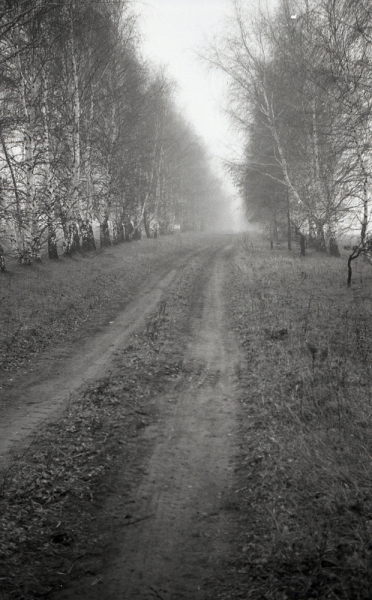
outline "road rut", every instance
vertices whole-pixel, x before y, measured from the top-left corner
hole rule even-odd
[[[5,465],[10,450],[19,450],[30,435],[48,418],[56,418],[66,407],[72,396],[80,392],[87,384],[108,374],[111,368],[115,353],[126,344],[135,331],[145,326],[146,318],[155,308],[164,292],[193,253],[190,253],[175,263],[174,267],[161,277],[156,273],[142,287],[135,300],[131,303],[109,323],[103,332],[101,327],[93,336],[89,335],[84,339],[79,341],[79,346],[75,348],[68,347],[56,348],[40,358],[40,364],[35,373],[28,375],[26,383],[21,377],[19,382],[16,377],[13,384],[1,390],[0,415],[0,469]]]
[[[228,553],[229,523],[227,505],[233,476],[237,412],[235,372],[240,356],[233,334],[229,332],[225,319],[223,296],[224,272],[230,247],[218,253],[208,266],[203,288],[194,309],[189,341],[183,363],[185,376],[171,391],[157,400],[164,417],[146,429],[145,437],[154,440],[154,448],[141,483],[130,500],[120,493],[120,482],[117,493],[106,506],[107,513],[120,513],[122,518],[135,509],[136,518],[129,528],[118,523],[115,555],[111,555],[95,587],[89,581],[83,582],[72,591],[56,597],[69,599],[144,600],[156,597],[166,600],[182,598],[200,600],[206,597],[208,586],[215,578],[218,561]]]

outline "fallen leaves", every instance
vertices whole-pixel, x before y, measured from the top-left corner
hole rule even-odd
[[[67,585],[69,579],[87,573],[85,565],[99,562],[109,536],[116,525],[108,519],[104,526],[98,522],[107,495],[112,493],[111,481],[119,466],[129,494],[131,486],[137,484],[143,473],[143,456],[146,450],[139,442],[143,432],[156,417],[156,395],[170,387],[173,391],[177,381],[188,375],[188,369],[182,365],[182,352],[188,340],[182,334],[187,327],[192,309],[193,294],[198,295],[198,270],[193,263],[183,274],[173,288],[167,291],[167,310],[161,308],[161,320],[157,321],[156,338],[142,333],[134,334],[130,345],[116,354],[116,367],[109,376],[91,385],[83,392],[74,396],[64,417],[43,427],[28,449],[21,456],[16,456],[0,482],[0,560],[0,579],[6,594],[16,600],[32,600]],[[191,301],[186,310],[175,302],[180,289]],[[135,515],[126,521],[128,527],[152,516]],[[98,576],[94,581],[101,582]]]
[[[150,347],[131,349],[136,356],[135,367],[121,364],[120,369],[109,378],[98,382],[89,388],[71,404],[69,411],[63,419],[46,425],[24,454],[16,457],[2,478],[0,489],[0,558],[3,559],[0,572],[4,589],[15,598],[31,599],[40,596],[56,586],[62,585],[73,563],[77,572],[79,557],[91,553],[96,545],[90,530],[100,499],[105,489],[105,480],[112,469],[116,468],[118,459],[132,461],[139,430],[146,427],[149,413],[141,407],[152,379],[160,379],[166,376],[158,373],[159,366]],[[144,381],[141,376],[142,370],[148,374]],[[51,579],[50,568],[55,573]],[[129,471],[133,475],[133,463]]]
[[[371,596],[371,543],[372,489],[370,471],[372,424],[370,417],[370,403],[365,366],[372,358],[370,346],[364,342],[372,337],[372,303],[370,297],[370,275],[365,287],[364,302],[341,289],[342,266],[324,257],[307,257],[307,275],[300,288],[296,283],[303,262],[292,255],[253,255],[238,251],[232,262],[226,286],[231,329],[239,335],[246,361],[236,371],[241,397],[241,432],[234,498],[241,508],[236,516],[235,551],[220,567],[224,582],[211,588],[210,597],[214,600],[245,598],[275,600],[305,598],[369,600]],[[309,308],[309,294],[314,300]]]

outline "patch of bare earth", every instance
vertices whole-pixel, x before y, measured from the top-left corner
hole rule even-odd
[[[372,358],[372,275],[368,264],[356,264],[352,288],[346,288],[346,261],[310,253],[304,259],[282,247],[271,252],[252,236],[229,248],[227,237],[210,240],[184,255],[184,263],[170,260],[165,273],[154,284],[154,303],[147,318],[109,352],[109,372],[77,389],[60,418],[49,419],[8,466],[0,481],[0,597],[6,599],[138,599],[289,600],[370,600],[372,576],[372,495],[371,472],[372,440],[372,388],[370,366]],[[168,276],[165,287],[157,284]]]
[[[40,422],[64,409],[70,398],[83,386],[107,373],[117,349],[124,345],[134,331],[143,325],[145,319],[155,308],[163,292],[185,264],[207,244],[200,238],[186,236],[163,240],[145,240],[138,244],[128,244],[113,248],[106,252],[33,265],[30,269],[13,265],[14,269],[2,275],[0,328],[0,465],[6,461],[6,453],[35,429]]]
[[[236,386],[239,356],[234,336],[227,327],[222,290],[231,252],[223,238],[188,256],[159,292],[145,324],[116,345],[110,356],[110,373],[85,385],[76,391],[63,414],[39,427],[29,447],[18,454],[4,472],[0,488],[0,578],[4,598],[129,598],[205,598],[218,575],[218,566],[229,550],[230,489],[233,483],[236,416]]]
[[[229,533],[228,512],[225,507],[233,477],[233,461],[235,450],[236,409],[235,396],[235,368],[239,358],[233,339],[226,328],[221,291],[226,267],[226,251],[210,254],[194,282],[194,293],[189,285],[177,299],[189,301],[187,320],[178,307],[169,309],[168,315],[176,319],[176,348],[169,346],[166,352],[172,355],[178,350],[183,356],[175,381],[158,395],[156,401],[156,421],[147,426],[143,436],[145,442],[151,449],[144,463],[143,478],[128,497],[125,493],[126,485],[125,466],[116,481],[115,492],[106,505],[105,514],[115,518],[116,528],[112,549],[98,574],[99,583],[92,587],[92,576],[85,577],[71,589],[55,598],[127,598],[131,600],[153,598],[205,598],[209,585],[218,575],[216,568],[221,557],[225,557],[228,551]]]

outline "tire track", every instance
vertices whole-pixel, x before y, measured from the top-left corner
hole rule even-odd
[[[111,321],[107,322],[105,329],[100,328],[94,335],[86,335],[78,345],[55,348],[39,358],[40,364],[33,376],[28,375],[26,379],[16,376],[13,387],[1,390],[0,417],[0,470],[6,465],[9,451],[21,451],[39,425],[50,418],[55,418],[63,412],[70,402],[86,385],[110,372],[116,352],[124,347],[134,332],[143,328],[147,317],[154,311],[164,292],[181,272],[185,264],[200,251],[191,251],[173,263],[173,268],[160,278],[158,272],[145,283],[134,301],[115,317],[111,316]],[[96,329],[94,322],[90,326]]]
[[[118,551],[110,558],[102,575],[102,585],[96,589],[87,584],[61,598],[120,600],[146,600],[152,598],[201,600],[206,597],[209,583],[216,577],[215,569],[220,559],[228,553],[230,528],[225,504],[232,484],[237,413],[235,369],[240,355],[233,335],[228,331],[224,316],[223,289],[224,271],[228,254],[227,250],[219,253],[205,266],[203,276],[199,274],[201,285],[199,300],[194,305],[191,335],[184,360],[184,379],[162,397],[160,410],[164,417],[157,423],[147,428],[145,436],[154,442],[154,449],[141,484],[131,499],[120,501],[120,482],[118,493],[106,510],[121,513],[121,529],[118,533]],[[134,509],[136,518],[129,528],[123,526],[125,514],[133,514]]]

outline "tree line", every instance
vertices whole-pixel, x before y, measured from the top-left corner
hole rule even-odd
[[[253,16],[248,14],[238,1],[234,1],[234,15],[225,32],[224,37],[211,47],[209,62],[228,76],[230,96],[229,113],[245,140],[244,159],[230,165],[234,178],[242,193],[250,220],[268,223],[273,237],[280,229],[288,234],[288,246],[294,233],[320,249],[337,253],[336,234],[342,230],[359,231],[359,249],[367,251],[370,245],[368,234],[371,172],[372,76],[372,7],[368,0],[281,0],[274,12],[260,11]]]
[[[210,167],[207,152],[201,141],[176,108],[172,95],[173,85],[162,70],[149,66],[140,54],[140,35],[129,0],[41,0],[2,0],[0,7],[0,251],[4,268],[4,254],[15,254],[21,264],[29,264],[45,251],[52,260],[62,252],[68,255],[78,249],[94,249],[97,241],[93,228],[98,227],[101,247],[140,236],[142,230],[149,236],[181,229],[201,229],[213,216],[213,200],[222,201],[223,192]]]

